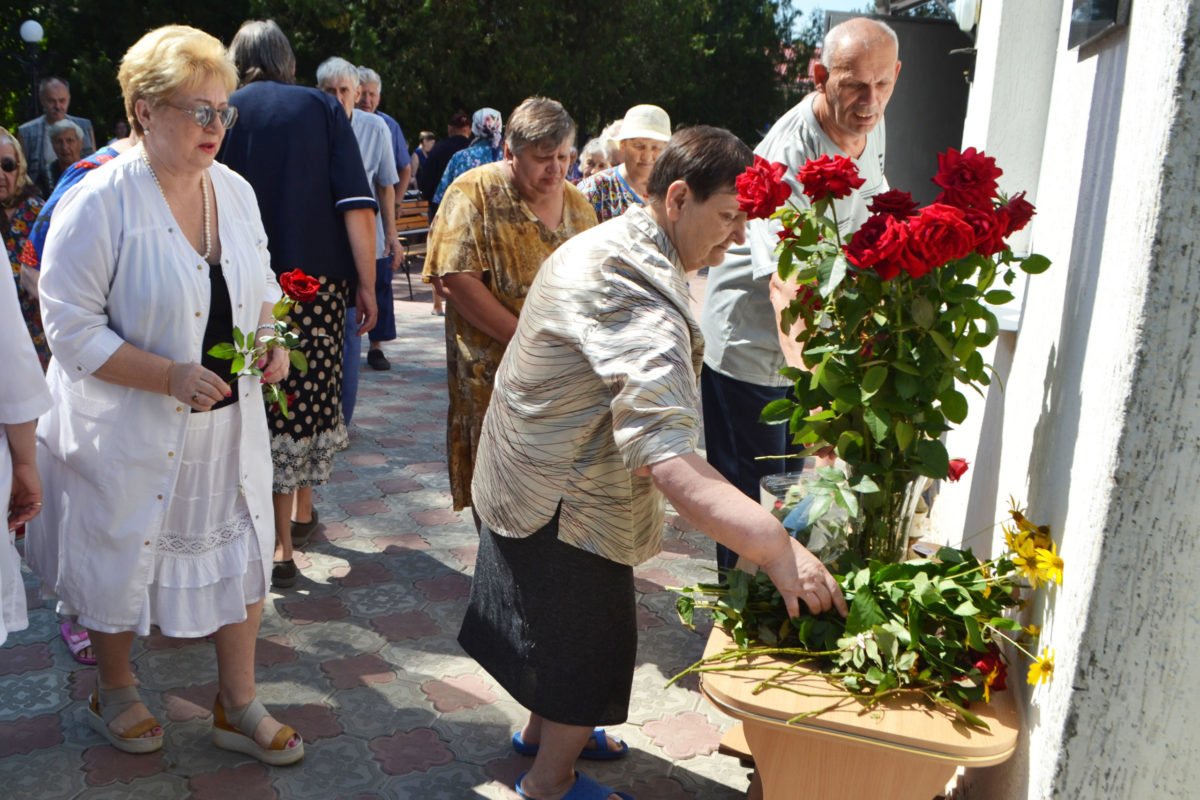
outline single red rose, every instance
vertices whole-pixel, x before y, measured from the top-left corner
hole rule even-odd
[[[939,171],[932,180],[944,190],[935,201],[962,208],[974,206],[990,207],[997,188],[997,178],[1004,173],[996,165],[996,160],[970,146],[960,153],[953,147],[938,156]]]
[[[969,463],[966,459],[958,458],[949,460],[948,479],[952,482],[956,482],[969,470]]]
[[[799,171],[798,178],[802,185],[804,193],[814,202],[829,197],[837,199],[849,196],[853,190],[862,186],[865,181],[859,175],[853,160],[843,156],[834,156],[824,155],[817,159],[807,161]]]
[[[797,286],[795,297],[800,303],[801,310],[807,315],[811,315],[821,308],[822,301],[818,293],[809,284],[801,284]]]
[[[850,242],[844,249],[848,261],[861,269],[874,268],[883,281],[891,280],[899,274],[902,268],[899,258],[907,244],[909,236],[909,227],[902,220],[885,213],[878,213],[871,217],[853,234]]]
[[[735,185],[737,190],[739,208],[746,213],[749,219],[765,219],[786,202],[791,193],[791,187],[781,179],[787,170],[786,166],[778,162],[772,163],[755,154],[753,164],[737,177]]]
[[[902,258],[902,267],[916,280],[935,268],[959,259],[972,252],[975,242],[975,232],[965,220],[961,209],[941,203],[936,203],[922,209],[914,219],[909,222],[909,241]]]
[[[1009,235],[1024,228],[1036,213],[1035,207],[1025,199],[1026,192],[1022,191],[1010,198],[1007,204],[1002,207],[1008,214],[1008,223],[1005,235]]]
[[[284,293],[294,301],[302,303],[307,303],[315,299],[320,289],[319,280],[307,275],[300,268],[280,275],[279,282]]]
[[[1006,689],[1007,666],[998,652],[993,650],[980,657],[974,662],[973,667],[979,670],[987,686],[993,690],[1001,691]]]
[[[916,214],[919,204],[913,200],[911,193],[893,189],[874,196],[868,210],[873,214],[886,214],[901,219],[905,219]]]
[[[971,207],[963,209],[964,220],[973,228],[975,235],[974,251],[981,255],[990,256],[1004,249],[1008,212],[1003,209],[994,210],[982,207]]]

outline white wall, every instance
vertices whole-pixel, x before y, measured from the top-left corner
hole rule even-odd
[[[935,506],[935,522],[951,541],[1001,513],[1009,493],[1028,504],[1033,518],[1051,525],[1067,564],[1064,587],[1052,591],[1042,643],[1057,650],[1056,679],[1033,693],[1021,753],[1006,765],[970,775],[968,798],[1185,798],[1200,781],[1200,738],[1190,733],[1200,703],[1200,626],[1192,594],[1200,581],[1200,401],[1200,370],[1197,187],[1200,183],[1200,148],[1193,111],[1200,99],[1200,67],[1186,45],[1200,37],[1200,0],[1135,1],[1129,26],[1081,52],[1066,49],[1066,21],[1071,3],[1036,0],[983,0],[978,65],[964,141],[997,156],[1008,177],[1028,168],[1030,143],[1041,144],[1031,246],[1054,261],[1051,271],[1030,281],[1018,333],[1001,341],[995,358],[1010,363],[1004,395],[993,391],[972,409],[974,430],[961,430],[947,442],[954,455],[975,455],[971,483],[945,486]],[[1051,65],[1042,60],[1048,13],[1058,17]],[[1044,138],[1033,113],[1049,92]],[[1024,669],[1016,669],[1009,685],[1021,684]]]

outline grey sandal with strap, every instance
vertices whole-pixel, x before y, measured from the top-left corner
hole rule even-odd
[[[219,748],[249,755],[270,766],[283,766],[296,763],[304,757],[304,745],[298,733],[291,726],[283,725],[273,738],[270,746],[265,748],[258,744],[254,736],[260,722],[270,715],[262,703],[257,698],[247,705],[227,712],[223,707],[218,696],[214,704],[213,715],[213,744]],[[288,747],[289,743],[294,737],[297,741],[294,747]]]
[[[162,748],[163,736],[161,732],[155,736],[144,736],[150,731],[161,726],[158,720],[151,716],[135,724],[121,734],[116,733],[108,726],[131,707],[142,702],[136,684],[115,689],[98,688],[91,696],[88,709],[88,720],[91,727],[117,749],[130,754],[142,754],[154,752]]]

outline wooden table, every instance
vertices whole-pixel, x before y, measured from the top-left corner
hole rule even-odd
[[[989,766],[1004,762],[1015,750],[1021,722],[1010,691],[993,692],[991,704],[974,704],[971,709],[991,727],[987,732],[955,721],[953,714],[923,705],[919,699],[896,698],[869,710],[848,695],[841,694],[823,677],[793,674],[782,680],[786,686],[823,697],[813,697],[781,689],[768,689],[756,695],[752,691],[765,678],[774,674],[769,665],[781,663],[765,657],[749,662],[754,669],[743,672],[701,673],[701,693],[724,713],[740,721],[750,753],[755,762],[764,800],[928,800],[940,794],[959,766]],[[733,645],[723,630],[713,628],[704,656],[715,656]],[[837,703],[837,708],[790,724],[788,718]]]

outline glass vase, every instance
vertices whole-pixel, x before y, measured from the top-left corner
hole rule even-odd
[[[874,559],[888,563],[900,562],[907,558],[911,528],[919,500],[926,481],[921,476],[911,479],[895,475],[875,476],[879,491],[859,494],[860,512],[853,522],[854,531],[852,535],[851,546],[865,562]]]

